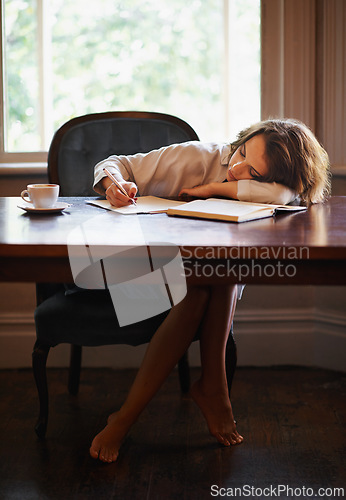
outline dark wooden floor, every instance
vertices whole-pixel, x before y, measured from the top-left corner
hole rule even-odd
[[[192,401],[180,395],[176,373],[172,374],[160,392],[140,418],[122,447],[120,457],[115,464],[108,465],[89,459],[88,450],[91,438],[103,427],[107,415],[121,404],[134,375],[134,371],[122,371],[83,369],[79,397],[69,396],[66,389],[66,370],[50,370],[50,418],[46,440],[42,442],[36,439],[33,429],[37,410],[37,399],[31,370],[0,372],[0,399],[1,415],[0,438],[0,498],[8,500],[69,499],[95,500],[112,499],[208,499],[221,487],[230,488],[227,493],[235,496],[236,488],[243,488],[243,496],[249,498],[268,498],[268,488],[286,485],[292,489],[281,493],[281,498],[299,498],[293,492],[294,488],[313,488],[315,493],[319,488],[343,488],[346,497],[346,375],[330,371],[309,369],[239,369],[237,372],[233,390],[234,410],[240,432],[246,437],[242,445],[230,448],[221,447],[209,436],[202,416]],[[246,495],[251,487],[258,488],[254,494]]]

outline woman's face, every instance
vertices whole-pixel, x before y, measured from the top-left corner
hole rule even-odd
[[[228,182],[246,179],[254,179],[266,176],[269,172],[268,164],[265,152],[265,140],[262,133],[251,138],[242,145],[238,147],[231,157],[228,168],[227,178]]]

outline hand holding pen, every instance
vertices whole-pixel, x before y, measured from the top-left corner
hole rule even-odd
[[[131,197],[120,183],[110,171],[106,168],[103,169],[108,178],[112,181],[112,183],[116,185],[116,186],[119,190],[128,200],[128,202],[130,202],[135,205],[136,205],[136,199]]]

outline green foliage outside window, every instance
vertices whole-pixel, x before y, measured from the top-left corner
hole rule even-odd
[[[40,36],[37,0],[5,0],[5,74],[7,151],[32,151],[47,148],[53,132],[67,120],[81,114],[111,110],[148,110],[174,114],[188,121],[204,140],[224,140],[223,76],[224,67],[223,0],[217,0],[123,0],[100,0],[95,1],[75,0],[43,0],[45,35]],[[42,126],[47,134],[46,144],[41,145]],[[42,39],[44,50],[39,51]]]

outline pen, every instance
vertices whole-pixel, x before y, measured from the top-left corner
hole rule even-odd
[[[103,169],[105,173],[110,179],[118,188],[134,205],[136,205],[136,201],[132,198],[130,197],[126,191],[119,182],[112,174],[112,173],[107,170],[107,168],[105,168]]]

